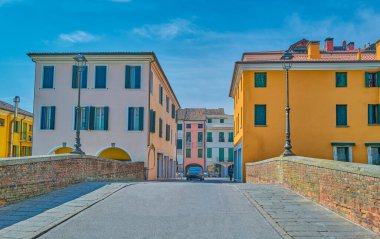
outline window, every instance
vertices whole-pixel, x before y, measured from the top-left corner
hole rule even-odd
[[[219,162],[224,162],[224,148],[219,148]]]
[[[340,161],[346,162],[350,162],[349,151],[349,147],[336,147],[336,156],[335,160]]]
[[[21,146],[20,149],[20,156],[31,156],[31,147],[23,146]]]
[[[336,105],[336,126],[347,126],[347,105]]]
[[[4,119],[0,119],[0,126],[5,126],[5,120]]]
[[[54,130],[55,126],[55,106],[44,106],[42,107],[41,108],[40,129],[47,130]]]
[[[27,138],[27,132],[28,126],[27,128],[27,123],[23,123],[22,126],[22,133],[21,138],[22,140],[26,140]]]
[[[166,111],[168,114],[170,109],[169,108],[170,103],[169,105],[169,98],[170,97],[166,96]]]
[[[177,130],[179,131],[183,130],[183,124],[177,124]]]
[[[220,119],[220,123],[223,124],[224,124],[224,119]]]
[[[90,124],[89,128],[95,130],[108,130],[108,123],[109,107],[90,107]]]
[[[171,135],[170,125],[166,124],[166,138],[165,136],[166,141],[170,141]]]
[[[336,87],[347,87],[347,73],[345,72],[336,72]]]
[[[202,129],[203,128],[203,124],[198,124],[198,129]]]
[[[183,145],[182,147],[182,139],[177,139],[177,149],[182,149]]]
[[[212,123],[212,119],[207,119],[207,123]]]
[[[191,158],[191,149],[186,149],[186,158]]]
[[[369,104],[368,107],[368,124],[380,124],[380,104]]]
[[[375,73],[371,73],[367,72],[365,74],[365,86],[368,87],[380,87],[380,72]]]
[[[171,115],[172,119],[175,119],[176,111],[175,106],[173,103],[171,106],[172,110]]]
[[[186,132],[186,142],[191,142],[191,132]]]
[[[13,151],[12,149],[13,152],[12,153],[13,157],[19,157],[19,146],[13,146]]]
[[[162,106],[163,104],[163,89],[161,85],[159,87],[159,102]]]
[[[267,86],[266,79],[267,81],[267,76],[265,72],[261,73],[255,73],[254,78],[255,76],[255,87],[258,88],[265,88]]]
[[[159,137],[162,138],[163,136],[163,122],[161,118],[159,118]]]
[[[219,142],[225,142],[225,139],[224,132],[219,132]]]
[[[44,66],[43,69],[42,86],[42,88],[47,89],[52,89],[54,85],[54,66]]]
[[[242,128],[243,124],[243,110],[241,106],[241,111],[240,116],[241,114],[240,121],[240,128]]]
[[[81,107],[80,117],[81,115],[80,124],[80,129],[83,130],[88,130],[89,128],[89,108],[91,107]],[[74,111],[74,130],[78,129],[77,128],[77,109],[75,106]]]
[[[150,110],[150,132],[153,133],[155,132],[156,116],[156,112],[152,110]]]
[[[198,132],[198,136],[197,140],[199,140],[196,142],[201,142],[199,143],[203,142],[203,132]]]
[[[131,131],[141,131],[143,130],[144,116],[144,107],[129,107],[128,110],[128,130]]]
[[[380,147],[369,147],[368,150],[368,163],[374,165],[380,165]]]
[[[19,121],[15,121],[14,124],[14,132],[16,133],[20,133],[20,122]]]
[[[154,81],[153,77],[153,73],[154,72],[150,71],[149,80],[149,90],[151,95],[153,95],[153,79]]]
[[[79,72],[81,81],[81,88],[87,88],[87,80],[88,70],[88,66],[84,66],[82,72]],[[73,89],[78,88],[77,73],[78,75],[77,71],[78,67],[75,65],[73,65],[72,70],[72,87]]]
[[[212,132],[207,132],[207,142],[212,142]]]
[[[126,65],[125,72],[125,88],[128,89],[140,89],[141,87],[141,66],[134,66]]]
[[[228,162],[233,162],[233,148],[228,148]]]
[[[198,158],[203,158],[203,149],[199,148],[198,151],[198,156],[197,154]]]
[[[212,158],[212,148],[207,148],[207,158]]]
[[[228,135],[228,142],[233,142],[234,141],[233,132],[229,132]]]
[[[107,66],[95,66],[95,88],[98,89],[105,89],[107,84]]]
[[[266,126],[266,105],[255,105],[255,126]]]
[[[186,124],[186,128],[189,129],[191,128],[191,124]]]

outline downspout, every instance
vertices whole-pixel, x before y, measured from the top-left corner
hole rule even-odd
[[[20,102],[20,98],[19,96],[15,96],[14,101],[15,104],[14,109],[14,116],[11,124],[10,135],[10,144],[9,157],[13,157],[13,152],[14,130],[15,122],[17,121],[18,109],[18,103]]]

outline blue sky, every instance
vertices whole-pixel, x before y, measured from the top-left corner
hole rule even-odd
[[[285,49],[292,43],[303,38],[322,41],[327,37],[334,37],[336,45],[344,40],[355,42],[356,46],[361,47],[367,42],[373,42],[380,38],[380,0],[312,1],[291,0],[287,1],[237,0],[117,0],[49,0],[0,0],[0,82],[0,100],[11,102],[14,95],[21,96],[21,107],[31,111],[33,103],[34,63],[26,56],[27,52],[35,51],[54,52],[83,51],[154,51],[165,71],[182,107],[224,107],[228,113],[233,113],[233,101],[228,96],[234,62],[240,59],[243,52],[253,51]]]

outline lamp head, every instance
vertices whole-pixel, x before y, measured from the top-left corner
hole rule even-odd
[[[288,70],[291,68],[292,62],[293,57],[294,57],[292,53],[288,51],[285,51],[281,58],[283,69]]]
[[[73,58],[75,61],[77,65],[78,66],[82,66],[86,65],[87,61],[87,60],[84,55],[82,55],[81,53],[73,57]]]

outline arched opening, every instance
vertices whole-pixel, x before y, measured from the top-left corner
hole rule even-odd
[[[72,148],[68,147],[62,147],[55,149],[52,154],[67,154],[72,152],[73,150]]]
[[[131,158],[129,154],[122,149],[116,147],[113,147],[105,149],[97,156],[104,158],[112,159],[116,160],[120,160],[131,161]]]

